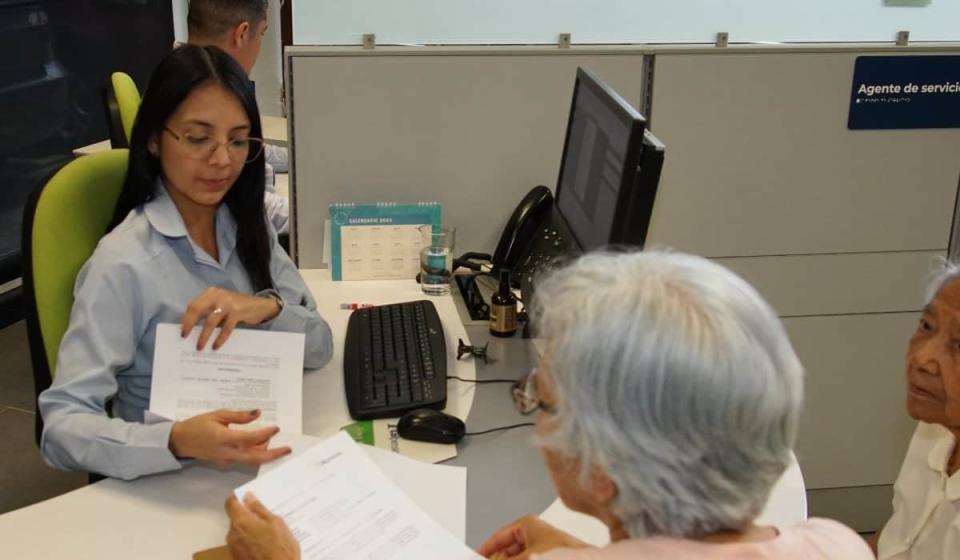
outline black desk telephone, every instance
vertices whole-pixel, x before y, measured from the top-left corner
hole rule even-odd
[[[541,185],[528,192],[515,209],[507,223],[492,256],[476,253],[467,253],[461,257],[460,262],[473,258],[485,258],[490,260],[494,273],[503,269],[510,269],[512,282],[518,288],[522,282],[531,280],[534,272],[559,257],[574,252],[576,247],[564,221],[557,216],[553,196],[549,188]]]
[[[495,269],[508,269],[515,273],[520,271],[515,268],[521,260],[529,251],[530,246],[544,224],[548,222],[553,206],[553,195],[547,187],[540,185],[528,192],[513,212],[505,227],[491,260]]]
[[[565,222],[559,215],[550,189],[544,186],[537,186],[527,193],[513,212],[504,229],[493,255],[481,253],[466,253],[456,260],[456,266],[462,265],[478,271],[482,268],[475,263],[471,263],[469,259],[486,260],[492,264],[491,272],[495,275],[502,269],[511,270],[511,283],[514,288],[520,288],[526,300],[527,295],[532,295],[534,278],[537,273],[555,263],[561,262],[564,257],[579,254],[579,249]],[[480,293],[472,276],[456,275],[457,283],[463,296],[472,320],[482,320],[488,317],[489,307]]]

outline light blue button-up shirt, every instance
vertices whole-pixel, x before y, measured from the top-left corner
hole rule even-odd
[[[242,293],[254,293],[236,250],[236,224],[225,203],[219,207],[215,221],[220,263],[189,239],[184,222],[165,188],[158,184],[157,197],[132,213],[102,240],[77,276],[69,325],[61,343],[53,385],[39,396],[39,409],[45,421],[41,449],[47,463],[59,469],[89,471],[124,479],[181,468],[181,462],[167,449],[172,422],[144,425],[144,410],[149,407],[156,324],[179,323],[187,305],[209,287],[216,286]],[[277,331],[297,332],[306,334],[304,368],[321,368],[332,357],[332,339],[329,327],[316,311],[316,304],[294,265],[272,235],[270,270],[274,284],[285,304],[276,318],[257,327]],[[107,417],[107,403],[112,397],[114,418]]]

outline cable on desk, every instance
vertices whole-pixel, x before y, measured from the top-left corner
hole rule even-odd
[[[521,427],[533,426],[536,425],[532,422],[526,422],[507,426],[499,427],[477,432],[467,432],[463,435],[468,436],[472,436],[481,435],[498,431],[503,431]]]
[[[476,379],[467,379],[456,376],[452,376],[448,375],[447,378],[448,380],[453,379],[460,380],[458,381],[469,383],[485,384],[486,383],[515,383],[519,380],[513,379],[506,379],[502,378],[494,379],[486,379],[482,380]]]
[[[496,280],[496,276],[489,273],[478,273],[476,276],[476,282],[489,290],[496,292],[498,288]],[[494,282],[492,287],[490,283],[481,280],[486,280],[487,277],[493,278]]]

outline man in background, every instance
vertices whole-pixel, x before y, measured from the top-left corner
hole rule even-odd
[[[216,46],[228,53],[242,66],[249,76],[259,56],[263,37],[267,29],[267,16],[268,0],[190,0],[188,11],[188,43],[204,46]],[[278,233],[287,233],[289,222],[289,203],[287,198],[275,192],[274,176],[276,172],[287,173],[289,166],[288,150],[284,147],[265,144],[267,191],[265,195],[265,205],[268,218]]]

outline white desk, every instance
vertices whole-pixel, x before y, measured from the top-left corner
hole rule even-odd
[[[289,198],[289,173],[276,173],[274,177],[274,184],[276,192],[284,197]]]
[[[147,477],[130,482],[109,480],[0,516],[0,542],[9,558],[67,558],[99,560],[115,558],[161,559],[186,558],[195,551],[222,544],[228,523],[221,506],[232,489],[253,478],[254,470],[221,470],[195,464],[179,472]],[[522,429],[468,438],[459,444],[459,456],[448,464],[468,466],[467,515],[467,544],[477,546],[492,530],[522,514],[542,512],[555,498],[537,450],[530,443],[530,430]],[[411,281],[331,283],[327,271],[309,270],[302,272],[334,334],[335,357],[327,367],[304,374],[304,433],[316,435],[332,434],[349,420],[342,392],[341,351],[348,312],[339,310],[339,302],[349,300],[382,303],[421,298],[418,286]],[[513,409],[508,389],[501,385],[474,386],[451,381],[447,395],[451,405],[462,411],[470,430],[516,423],[518,415]],[[761,519],[786,525],[804,518],[806,509],[803,481],[795,464],[778,485]],[[519,339],[491,339],[489,353],[496,362],[479,368],[479,377],[519,377],[527,370],[535,352],[529,342]],[[450,297],[433,298],[443,322],[450,352],[458,338],[473,334],[473,343],[484,343],[486,326],[477,322],[464,327]],[[457,368],[473,369],[472,362],[456,362],[454,352],[447,362]],[[478,406],[470,408],[475,390]]]
[[[111,149],[111,143],[109,139],[75,149],[73,151],[74,156],[77,157]]]
[[[219,471],[209,467],[192,466],[183,471],[148,477],[129,482],[105,480],[58,497],[0,516],[0,537],[6,558],[62,558],[99,560],[110,559],[187,559],[196,551],[223,544],[228,524],[222,505],[232,489],[252,479],[254,471]]]
[[[286,146],[288,141],[287,119],[283,117],[278,117],[261,115],[261,122],[263,137],[268,143]]]
[[[322,436],[332,435],[343,426],[353,422],[348,413],[344,397],[342,352],[347,324],[351,311],[339,309],[340,303],[355,302],[385,304],[426,298],[413,280],[399,281],[373,281],[331,282],[329,270],[301,270],[303,277],[317,301],[318,311],[330,326],[333,333],[334,356],[324,368],[306,374],[304,380],[304,417],[303,430],[306,434]],[[456,361],[457,338],[469,339],[451,296],[431,298],[443,323],[448,357],[448,374],[469,378],[476,378],[476,369],[472,361]],[[448,385],[447,412],[464,419],[469,415],[475,392],[476,385],[450,381]]]
[[[114,558],[162,559],[187,558],[194,552],[222,544],[228,526],[223,503],[232,490],[256,476],[254,468],[221,469],[193,464],[182,471],[147,477],[129,482],[106,480],[40,503],[0,516],[0,538],[6,558],[64,558],[100,560]],[[332,283],[327,271],[307,271],[302,274],[318,302],[320,312],[331,326],[334,336],[335,356],[325,368],[304,373],[304,433],[321,436],[331,435],[351,421],[343,397],[342,352],[346,323],[350,312],[339,309],[339,302],[353,299],[376,303],[386,303],[423,298],[418,285],[412,281],[381,281],[357,283]],[[443,323],[448,346],[450,372],[468,378],[477,376],[473,363],[455,361],[457,338],[467,338],[452,297],[432,298]],[[451,382],[448,391],[448,410],[466,419],[472,404],[474,386]]]
[[[261,121],[263,136],[268,143],[277,145],[286,146],[288,137],[287,130],[287,121],[284,117],[261,116]],[[110,139],[74,149],[73,154],[77,157],[88,154],[111,149]]]

